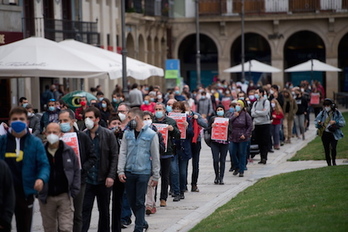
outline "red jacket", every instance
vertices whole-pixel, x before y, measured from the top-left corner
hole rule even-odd
[[[273,110],[272,115],[272,120],[273,118],[272,124],[275,125],[281,124],[281,120],[284,116],[282,112],[276,113],[277,112]]]
[[[141,105],[140,108],[142,111],[148,111],[154,114],[155,112],[155,103],[153,102],[149,103],[148,105],[144,104]]]

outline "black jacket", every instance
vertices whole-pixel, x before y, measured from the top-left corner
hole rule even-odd
[[[96,163],[97,159],[92,141],[89,136],[86,133],[79,131],[74,130],[77,134],[79,146],[80,156],[82,169],[81,172],[81,184],[85,183],[88,171],[90,170],[92,166]]]
[[[114,133],[110,130],[101,126],[100,125],[97,133],[96,136],[100,136],[99,137],[100,165],[98,169],[99,170],[98,177],[98,181],[104,181],[107,177],[114,179],[116,178],[116,172],[118,160],[119,150]],[[89,131],[85,132],[89,134]]]
[[[14,191],[11,171],[5,161],[1,160],[0,161],[0,226],[4,227],[4,231],[11,231],[11,223],[14,211],[15,205],[15,195]]]

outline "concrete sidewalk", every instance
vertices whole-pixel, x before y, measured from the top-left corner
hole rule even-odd
[[[211,152],[210,148],[203,142],[200,160],[200,169],[198,185],[200,192],[190,192],[191,168],[191,161],[189,165],[188,184],[189,191],[185,193],[185,199],[174,203],[170,195],[167,201],[167,207],[157,207],[157,213],[146,217],[149,227],[148,231],[153,232],[160,232],[165,231],[169,232],[184,231],[188,231],[203,219],[210,215],[219,207],[223,205],[245,189],[255,183],[261,178],[267,177],[283,173],[327,166],[326,161],[309,161],[287,162],[287,159],[291,158],[295,153],[306,145],[310,141],[314,139],[316,135],[316,131],[311,120],[312,124],[306,134],[306,140],[292,139],[292,144],[286,144],[274,152],[268,154],[268,160],[266,165],[257,164],[260,159],[260,155],[255,156],[253,163],[249,163],[243,177],[234,176],[228,170],[230,167],[230,159],[228,154],[224,181],[226,185],[215,185],[213,182],[215,177]],[[41,221],[41,217],[38,204],[36,204],[33,225],[33,231],[43,231]],[[90,231],[97,231],[98,217],[99,217],[97,208],[95,203],[91,222]],[[134,230],[134,222],[127,229],[123,229],[124,232],[129,232]],[[338,165],[343,164],[343,160],[337,160]]]

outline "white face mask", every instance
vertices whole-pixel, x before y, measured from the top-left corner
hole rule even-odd
[[[151,126],[150,125],[152,124],[152,120],[151,119],[149,120],[145,120],[143,121],[145,125]]]
[[[47,136],[47,140],[51,145],[54,144],[59,141],[59,136],[55,134],[50,134]]]
[[[325,107],[325,109],[328,113],[331,109],[331,107]]]
[[[118,115],[121,121],[124,121],[126,119],[126,115],[122,113],[118,113]]]
[[[185,111],[186,115],[189,115],[190,113],[190,111]]]
[[[274,91],[272,90],[270,90],[270,94],[274,94]]]
[[[273,108],[277,105],[275,103],[271,103],[272,108]]]
[[[28,112],[28,117],[33,117],[34,115],[34,113],[30,112]]]
[[[88,118],[85,119],[85,124],[87,128],[88,129],[92,129],[94,127],[94,123],[92,119]]]

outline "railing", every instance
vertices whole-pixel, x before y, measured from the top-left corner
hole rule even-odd
[[[73,39],[84,42],[90,44],[100,45],[100,35],[98,32],[98,26],[97,22],[86,22],[78,21],[64,20],[48,19],[44,19],[44,26],[45,38],[47,38],[56,41],[60,41],[66,39]]]
[[[244,10],[245,14],[254,14],[287,12],[298,13],[326,11],[348,11],[348,0],[244,0]],[[208,16],[211,15],[238,14],[241,12],[242,0],[199,0],[199,14]]]

